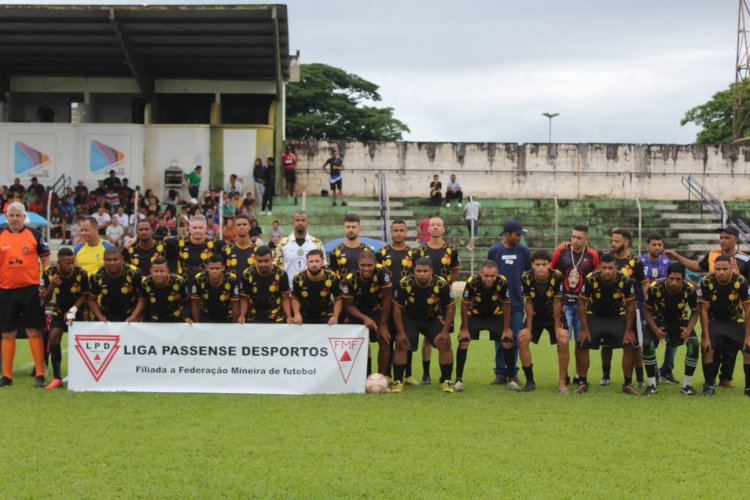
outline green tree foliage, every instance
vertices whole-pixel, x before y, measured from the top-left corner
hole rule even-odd
[[[403,132],[409,132],[409,128],[393,116],[393,108],[371,106],[364,103],[381,101],[381,97],[378,92],[378,86],[356,75],[348,73],[341,69],[320,63],[301,64],[301,77],[299,83],[290,83],[287,88],[287,135],[289,139],[306,140],[395,141],[403,139]]]
[[[729,88],[718,92],[708,101],[689,110],[679,123],[683,126],[691,122],[702,128],[696,138],[696,143],[725,144],[732,142],[733,115],[733,108],[735,84],[731,84]],[[744,84],[745,88],[745,98],[741,112],[743,117],[747,115],[750,110],[750,81],[746,80]],[[750,123],[746,123],[741,135],[743,137],[750,136]]]

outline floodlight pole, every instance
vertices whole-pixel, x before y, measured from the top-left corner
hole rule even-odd
[[[556,113],[544,112],[546,113],[542,113],[542,116],[548,117],[549,121],[548,143],[549,144],[551,144],[552,121],[553,117],[559,116],[559,113],[554,112]]]

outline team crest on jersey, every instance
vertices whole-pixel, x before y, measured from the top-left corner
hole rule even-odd
[[[29,255],[30,251],[29,247],[25,246],[21,248],[24,255]]]
[[[94,379],[98,382],[108,367],[115,355],[119,350],[120,335],[74,335],[76,350]]]

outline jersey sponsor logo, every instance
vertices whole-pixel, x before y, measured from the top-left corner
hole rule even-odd
[[[345,338],[329,337],[329,342],[332,348],[340,373],[345,384],[347,384],[352,372],[356,360],[364,344],[364,338],[353,339],[351,338]]]
[[[120,335],[74,335],[76,350],[94,379],[98,382],[101,378],[117,352],[119,351]]]

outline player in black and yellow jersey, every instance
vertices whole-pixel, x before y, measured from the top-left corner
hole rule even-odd
[[[745,395],[750,397],[750,322],[746,321],[750,314],[750,297],[747,280],[741,275],[732,271],[731,256],[721,255],[714,259],[714,272],[707,275],[701,280],[699,301],[700,307],[702,362],[705,382],[703,396],[711,396],[715,394],[714,385],[715,377],[714,354],[722,348],[727,352],[743,350],[743,366],[745,377]]]
[[[250,226],[250,219],[247,215],[241,214],[234,217],[234,226],[236,230],[236,238],[225,247],[226,262],[227,270],[233,273],[240,279],[246,270],[255,263],[255,245],[249,236]]]
[[[153,239],[153,230],[148,220],[140,220],[136,225],[136,238],[133,243],[123,248],[123,255],[126,265],[132,265],[138,268],[143,278],[150,274],[151,263],[158,257],[166,257],[166,247],[164,243]]]
[[[191,291],[191,314],[193,322],[220,323],[230,323],[235,322],[239,315],[239,282],[235,275],[226,270],[223,257],[219,255],[213,255],[208,260],[206,271],[196,274]]]
[[[104,266],[90,278],[90,283],[88,299],[88,305],[96,320],[104,322],[123,322],[130,318],[137,304],[141,277],[137,267],[130,265],[126,266],[120,249],[114,246],[107,248],[104,252]]]
[[[448,393],[455,392],[451,379],[453,364],[453,356],[449,329],[455,317],[455,302],[450,285],[446,280],[433,272],[432,261],[427,257],[421,257],[416,260],[413,274],[402,279],[399,283],[394,296],[394,319],[397,331],[396,342],[397,347],[393,357],[394,365],[394,385],[393,392],[400,392],[403,388],[403,377],[406,359],[406,350],[417,350],[420,334],[424,335],[427,340],[439,350],[442,390]]]
[[[207,238],[206,219],[201,215],[195,215],[190,218],[189,227],[189,236],[181,238],[170,238],[165,241],[168,259],[176,259],[177,265],[177,273],[187,281],[188,287],[192,286],[193,280],[199,272],[204,271],[210,258],[214,256],[221,256],[224,263],[226,258],[225,245],[223,241]]]
[[[291,301],[293,313],[293,324],[338,324],[343,308],[343,300],[338,276],[332,271],[323,269],[324,261],[324,255],[322,251],[315,249],[308,252],[306,257],[307,269],[295,275],[293,279]]]
[[[46,269],[42,276],[42,286],[40,292],[46,305],[52,303],[52,319],[50,323],[50,336],[48,345],[54,378],[44,389],[49,390],[63,386],[61,371],[62,350],[60,345],[63,334],[68,331],[68,327],[71,322],[82,317],[82,308],[87,299],[89,284],[88,276],[82,268],[75,265],[75,257],[73,251],[69,248],[61,248],[57,255],[57,265]]]
[[[656,347],[662,339],[669,348],[686,344],[685,374],[682,384],[681,393],[693,396],[699,393],[692,387],[692,378],[698,363],[699,349],[699,341],[694,329],[699,317],[696,287],[685,279],[685,268],[680,262],[671,262],[667,269],[667,277],[652,282],[648,290],[644,304],[644,314],[648,327],[644,336],[643,357],[649,383],[643,395],[652,395],[658,392],[656,373]]]
[[[367,327],[370,333],[370,343],[378,342],[379,346],[378,361],[378,372],[386,376],[390,354],[391,334],[388,329],[388,319],[391,313],[392,297],[390,276],[385,269],[376,266],[375,254],[369,250],[365,250],[359,255],[358,260],[359,269],[353,273],[348,273],[340,282],[344,309],[348,316],[349,323],[356,324],[362,324]],[[368,348],[367,374],[371,374],[372,366],[370,349]]]
[[[590,362],[589,349],[596,349],[605,345],[611,349],[623,348],[622,366],[624,377],[623,392],[630,395],[639,395],[638,390],[632,385],[632,375],[635,362],[634,350],[638,348],[638,340],[634,332],[635,310],[635,285],[632,279],[617,269],[614,255],[605,253],[600,260],[600,268],[587,276],[580,293],[579,304],[579,316],[581,320],[581,333],[579,340],[583,354],[582,359],[582,371],[576,393],[586,392],[588,388],[587,375]]]
[[[538,250],[531,255],[532,270],[524,272],[521,278],[522,287],[525,303],[526,325],[519,331],[519,357],[527,380],[523,391],[530,391],[536,388],[533,372],[532,356],[530,350],[530,342],[538,344],[543,332],[547,331],[552,345],[557,344],[559,373],[558,382],[558,392],[568,393],[566,381],[569,359],[568,338],[568,330],[562,310],[562,303],[564,278],[562,272],[550,268],[552,257],[546,250]]]
[[[488,331],[490,341],[505,339],[504,348],[505,359],[509,366],[513,366],[513,336],[510,327],[510,310],[511,304],[507,281],[504,276],[500,275],[496,263],[491,260],[486,260],[482,265],[477,275],[468,278],[463,293],[463,300],[461,304],[461,312],[462,324],[458,336],[458,346],[456,354],[456,380],[453,388],[459,392],[464,391],[463,372],[467,357],[470,340],[479,340],[481,331]]]
[[[415,255],[419,257],[429,257],[433,266],[433,272],[447,281],[449,285],[456,281],[460,268],[460,264],[458,255],[458,251],[454,246],[449,244],[444,240],[445,228],[444,221],[439,217],[431,217],[428,228],[430,236],[430,240],[420,246]],[[430,373],[431,343],[424,343],[422,352],[423,366],[423,375],[422,384],[429,384],[431,381]]]
[[[358,269],[358,257],[364,250],[373,250],[359,240],[360,228],[360,219],[359,215],[350,212],[345,215],[344,222],[344,226],[345,240],[331,251],[329,262],[330,270],[336,273],[340,279],[350,273],[356,273]]]
[[[190,295],[184,279],[174,273],[170,273],[166,259],[158,257],[151,263],[150,274],[142,279],[138,303],[131,317],[136,318],[147,311],[144,318],[146,321],[163,323],[172,322],[185,322],[192,323],[192,319],[185,317],[183,308]]]
[[[406,244],[407,228],[405,221],[401,220],[394,220],[391,225],[391,242],[382,247],[376,254],[377,262],[389,272],[392,284],[392,293],[395,292],[396,286],[400,280],[412,272],[413,264],[415,256],[414,252],[410,246]],[[408,351],[405,373],[404,384],[409,385],[419,385],[419,382],[412,375],[412,351]],[[388,325],[392,340],[390,348],[392,354],[395,349],[395,323],[393,323],[393,315],[391,311]]]
[[[238,323],[250,322],[255,323],[291,323],[293,316],[291,311],[289,282],[286,272],[280,267],[274,265],[272,251],[269,246],[261,246],[256,249],[254,258],[255,262],[245,270],[242,278],[240,296],[240,309]]]

